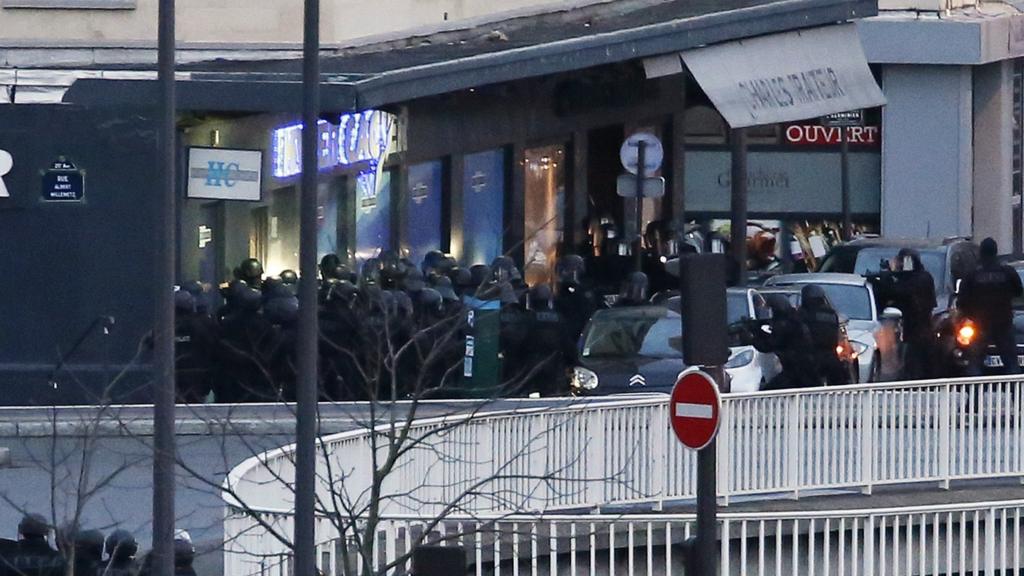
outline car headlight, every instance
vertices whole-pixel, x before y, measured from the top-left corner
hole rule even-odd
[[[578,390],[594,390],[599,385],[599,379],[597,374],[587,368],[579,367],[574,367],[570,381],[571,387]]]
[[[725,369],[730,369],[739,368],[748,365],[754,361],[754,351],[747,349],[732,356],[725,365]]]
[[[867,353],[870,348],[868,345],[858,341],[852,340],[850,344],[855,356],[861,356]]]

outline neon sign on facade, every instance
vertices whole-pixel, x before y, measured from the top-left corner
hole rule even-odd
[[[392,140],[396,117],[384,112],[372,110],[360,113],[341,115],[338,125],[323,120],[319,120],[319,169],[324,170],[368,161],[373,171],[386,153]],[[272,165],[274,178],[287,178],[301,174],[302,148],[301,143],[302,123],[282,126],[272,132]]]

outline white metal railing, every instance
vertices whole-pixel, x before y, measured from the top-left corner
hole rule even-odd
[[[725,395],[718,445],[719,495],[726,500],[736,496],[787,493],[798,497],[807,491],[841,488],[869,491],[877,485],[931,481],[947,488],[950,480],[1024,475],[1021,445],[1024,440],[1024,377],[914,382]],[[592,400],[561,407],[484,414],[462,421],[459,416],[416,422],[411,436],[419,440],[380,488],[387,497],[382,514],[441,515],[449,503],[460,502],[459,509],[479,514],[530,512],[694,498],[696,455],[682,448],[670,431],[665,398],[649,398]],[[228,512],[226,538],[238,542],[267,531],[250,516],[258,514],[286,524],[292,501],[291,446],[252,458],[232,471],[225,483]],[[381,429],[375,438],[366,429],[325,438],[318,467],[321,503],[331,501],[331,491],[344,490],[351,502],[364,502],[371,482],[373,441],[382,442]],[[249,551],[280,549],[263,534]]]
[[[720,572],[723,576],[803,574],[849,576],[964,574],[1019,574],[1024,567],[1024,500],[874,509],[755,513],[719,513]],[[695,532],[696,518],[691,514],[655,514],[620,516],[586,515],[451,517],[433,528],[424,540],[433,545],[462,547],[466,551],[467,575],[497,576],[501,574],[558,575],[684,575],[683,543]],[[382,522],[372,555],[375,571],[392,565],[391,574],[408,574],[409,548],[424,536],[426,521],[415,517],[393,517]],[[346,576],[362,573],[351,557],[346,565],[343,548],[354,557],[358,553],[346,542],[326,533],[320,532],[318,564],[323,575]],[[284,550],[273,554],[250,557],[231,566],[227,574],[288,576],[290,557]]]

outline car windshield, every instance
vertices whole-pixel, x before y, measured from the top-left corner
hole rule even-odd
[[[612,358],[631,357],[666,358],[681,358],[681,339],[682,327],[679,315],[666,310],[665,314],[660,316],[648,315],[629,316],[620,314],[596,314],[591,321],[585,334],[582,356],[588,358]]]
[[[835,284],[818,284],[826,293],[835,310],[851,320],[872,320],[873,318],[870,296],[868,289],[863,286]]]
[[[882,268],[881,261],[889,261],[895,258],[900,249],[896,247],[872,247],[861,250],[858,254],[854,273],[861,275],[877,274]],[[946,265],[946,256],[944,251],[938,250],[920,250],[920,254],[922,262],[925,268],[932,276],[937,294],[944,292],[944,284]]]

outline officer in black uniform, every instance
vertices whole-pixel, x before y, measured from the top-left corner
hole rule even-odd
[[[273,340],[270,346],[270,363],[268,369],[274,380],[274,384],[280,398],[290,401],[295,399],[297,372],[297,359],[296,355],[299,300],[284,284],[277,284],[265,295],[268,297],[263,307],[264,318],[275,327],[273,334]]]
[[[767,332],[761,329],[761,323],[749,327],[743,338],[744,342],[749,342],[761,352],[774,353],[780,361],[782,371],[766,384],[765,390],[813,387],[820,385],[810,332],[798,313],[784,295],[772,294],[766,297],[767,302],[772,311],[772,317],[769,322]]]
[[[357,392],[364,390],[365,385],[358,369],[357,360],[361,344],[357,306],[359,299],[359,289],[349,280],[339,280],[332,286],[325,299],[319,314],[321,340],[319,350],[323,369],[324,393],[328,400],[352,400],[362,398]]]
[[[138,551],[138,545],[133,535],[126,530],[118,529],[108,535],[105,545],[106,556],[106,566],[103,570],[103,576],[138,576],[139,566],[136,560],[136,555]]]
[[[211,391],[211,381],[214,370],[219,339],[217,324],[209,317],[196,311],[193,294],[179,289],[175,294],[175,306],[176,310],[175,323],[176,385],[176,394],[179,402],[192,403],[202,403]]]
[[[542,396],[551,396],[567,394],[568,389],[567,370],[575,364],[576,354],[573,335],[554,304],[550,287],[544,284],[539,284],[530,290],[528,304],[529,337],[526,341],[524,354],[526,366],[530,371],[525,387],[529,393],[538,393]]]
[[[584,279],[585,269],[585,260],[579,255],[572,254],[561,258],[556,266],[558,282],[558,291],[555,300],[555,307],[566,324],[568,333],[574,342],[579,339],[588,321],[599,306],[599,300],[590,286],[586,284]]]
[[[1017,357],[1013,319],[1013,300],[1022,296],[1022,283],[1014,268],[998,263],[998,244],[991,238],[986,238],[980,245],[980,266],[963,280],[958,298],[959,309],[964,315],[977,323],[982,344],[994,346],[1002,361],[1004,374],[1020,374],[1020,365]],[[980,373],[982,367],[976,366],[971,369],[976,373]]]
[[[810,284],[802,287],[800,315],[811,334],[816,363],[821,377],[831,386],[850,384],[850,373],[839,357],[837,350],[839,344],[840,324],[838,315],[832,306],[825,292],[820,286]]]
[[[286,269],[279,274],[279,280],[293,295],[297,295],[299,279],[297,274],[294,270]]]
[[[104,545],[104,535],[98,530],[79,530],[74,538],[75,554],[75,576],[100,576],[103,569],[103,562],[102,558]]]
[[[933,320],[933,311],[937,304],[933,277],[923,266],[920,255],[916,250],[905,248],[900,250],[890,266],[891,272],[880,274],[874,282],[877,296],[883,307],[893,306],[901,310],[903,322],[903,336],[907,346],[905,376],[910,379],[924,379],[934,377],[933,366],[935,364],[933,350],[935,341]]]
[[[50,531],[49,525],[44,517],[38,514],[28,514],[23,517],[18,526],[19,539],[16,547],[5,560],[4,573],[10,576],[63,576],[65,571],[65,561],[59,552],[51,547],[47,539]]]
[[[263,298],[262,293],[242,283],[234,288],[229,294],[228,308],[232,311],[221,320],[221,338],[218,353],[219,373],[215,382],[215,396],[222,402],[274,401],[278,398],[270,372],[271,358],[275,336],[274,326],[260,313]]]

